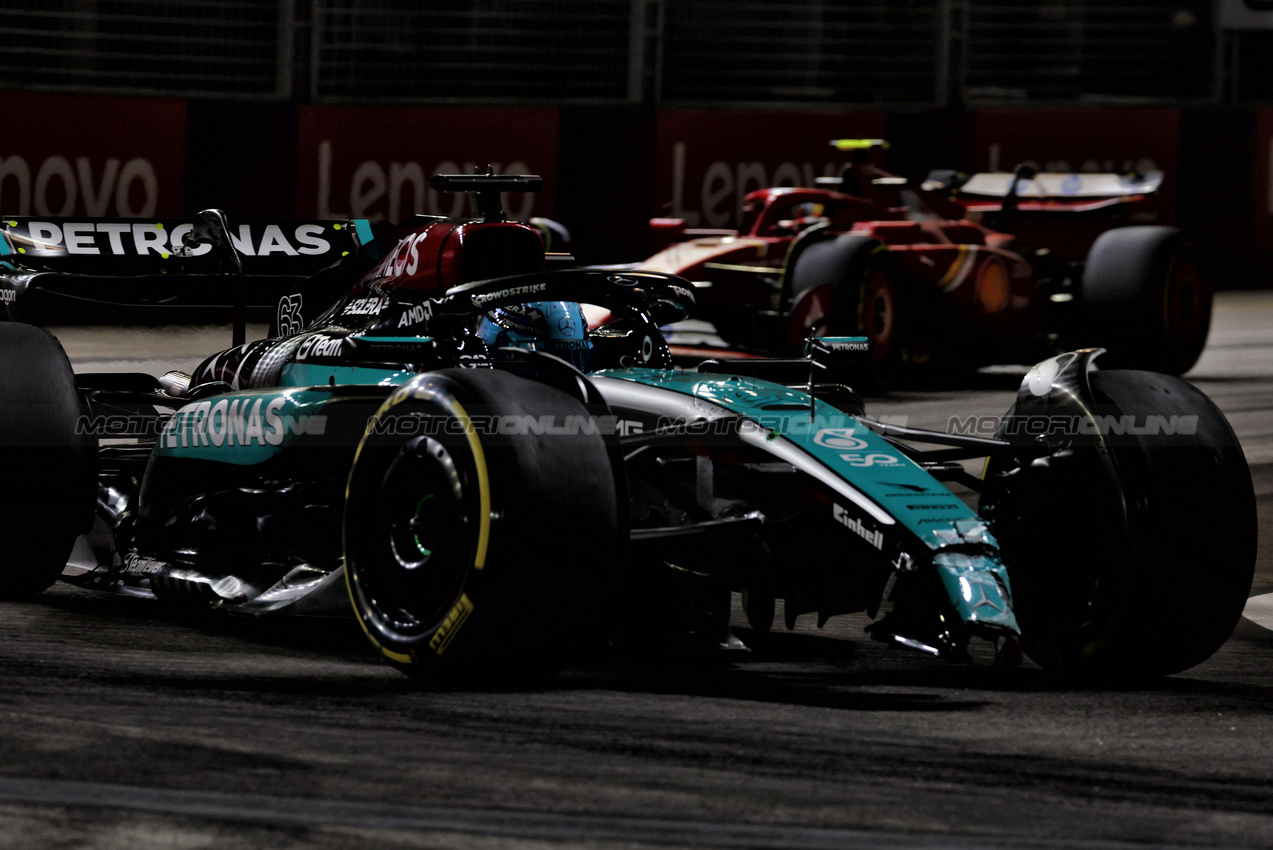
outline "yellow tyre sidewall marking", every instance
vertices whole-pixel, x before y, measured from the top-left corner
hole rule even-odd
[[[478,540],[474,558],[473,569],[483,571],[489,547],[491,510],[491,494],[488,471],[483,448],[467,411],[453,396],[430,381],[412,381],[393,393],[368,422],[363,438],[356,450],[350,480],[369,436],[375,432],[376,427],[393,408],[404,401],[421,399],[435,403],[461,422],[472,454],[479,495],[479,508]],[[384,656],[397,663],[408,664],[414,662],[414,655],[397,652],[382,645],[369,628],[357,603],[351,571],[345,564],[346,586],[355,615],[365,635]],[[449,644],[467,616],[467,611],[460,621],[451,625],[442,650]],[[475,606],[466,596],[462,596],[470,612]],[[349,481],[346,490],[346,503],[349,499]]]

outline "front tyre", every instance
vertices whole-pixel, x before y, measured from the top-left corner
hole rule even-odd
[[[360,446],[350,477],[344,527],[347,581],[354,609],[367,635],[388,660],[412,676],[480,680],[521,680],[545,675],[601,643],[620,564],[620,506],[611,460],[597,422],[580,402],[562,391],[503,372],[486,370],[444,370],[419,377],[394,394],[378,412]]]
[[[1212,655],[1234,630],[1250,592],[1256,548],[1256,507],[1249,470],[1238,442],[1225,417],[1205,394],[1178,378],[1140,371],[1096,371],[1090,375],[1095,414],[1109,435],[1103,446],[1073,442],[1043,459],[1019,464],[1000,462],[990,466],[982,507],[1000,544],[1011,577],[1024,650],[1042,666],[1083,677],[1137,678],[1170,674],[1194,666]],[[1030,414],[1009,412],[1005,425]]]

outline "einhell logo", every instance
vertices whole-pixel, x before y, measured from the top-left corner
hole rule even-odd
[[[113,157],[95,161],[87,156],[76,156],[73,161],[63,156],[50,156],[36,163],[16,154],[5,155],[0,150],[0,210],[11,215],[69,216],[81,208],[90,216],[149,217],[155,214],[159,201],[159,181],[155,167],[148,158],[134,157],[126,161]]]
[[[877,549],[882,549],[884,540],[882,532],[859,519],[850,515],[842,505],[833,504],[833,516],[834,520],[862,538],[868,543]]]

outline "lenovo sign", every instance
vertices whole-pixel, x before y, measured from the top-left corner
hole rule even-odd
[[[749,192],[773,186],[813,187],[818,176],[838,176],[847,158],[828,145],[832,139],[854,137],[874,138],[885,137],[886,118],[883,113],[723,112],[700,110],[662,110],[658,117],[655,204],[655,215],[684,219],[692,227],[735,227],[741,219],[742,200]]]
[[[11,119],[0,142],[0,213],[8,215],[147,217],[178,214],[182,211],[186,121],[185,102],[175,100],[0,92],[0,110]]]
[[[471,214],[467,195],[440,193],[428,188],[428,177],[436,173],[472,173],[492,166],[497,173],[514,174],[535,173],[545,178],[541,192],[504,195],[508,216],[520,220],[554,212],[558,118],[555,108],[452,108],[304,106],[300,109],[297,214],[327,218],[381,218],[396,222],[417,213],[454,216]]]

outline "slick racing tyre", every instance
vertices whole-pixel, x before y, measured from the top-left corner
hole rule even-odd
[[[873,238],[855,234],[844,235],[807,244],[796,259],[790,273],[791,298],[788,342],[795,349],[809,336],[864,336],[870,340],[872,349],[867,380],[879,388],[895,382],[906,359],[906,308],[900,264],[882,243]]]
[[[1178,376],[1191,369],[1201,354],[1209,332],[1213,297],[1212,287],[1178,229],[1158,226],[1141,226],[1112,229],[1101,235],[1093,245],[1086,262],[1081,285],[1081,329],[1077,347],[1103,347],[1108,350],[1102,362],[1124,368],[1147,369]]]
[[[519,681],[551,674],[572,658],[602,644],[622,559],[621,504],[607,444],[583,404],[557,389],[501,371],[451,369],[420,376],[390,397],[377,413],[358,450],[349,481],[344,528],[347,583],[355,611],[367,635],[389,661],[408,674],[430,679],[456,678],[468,681]]]
[[[6,365],[0,372],[0,444],[4,450],[3,492],[0,496],[0,536],[6,550],[0,564],[0,598],[13,599],[37,593],[53,585],[65,566],[78,534],[89,529],[95,501],[96,438],[77,434],[77,421],[82,411],[70,363],[57,340],[46,331],[29,325],[0,322],[0,353]]]
[[[1202,662],[1218,649],[1235,628],[1251,589],[1256,545],[1256,507],[1249,469],[1229,423],[1207,396],[1179,378],[1139,371],[1096,371],[1090,375],[1096,413],[1114,433],[1105,440],[1106,449],[1075,441],[1034,462],[990,464],[982,506],[1008,567],[1024,650],[1040,665],[1074,675],[1122,680],[1175,673]]]

